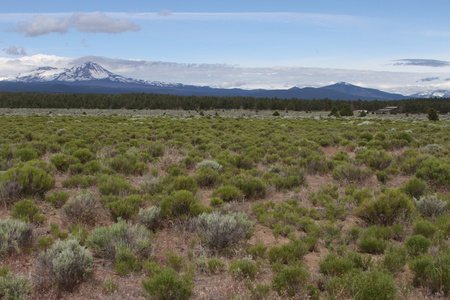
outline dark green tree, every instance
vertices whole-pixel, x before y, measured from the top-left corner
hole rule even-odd
[[[328,116],[332,116],[339,117],[339,115],[340,117],[339,112],[337,108],[336,105],[333,105],[331,111]]]
[[[341,116],[353,116],[353,111],[349,104],[348,103],[344,103],[341,108],[339,112]]]
[[[431,121],[439,121],[439,117],[435,109],[434,108],[430,108],[428,111],[428,119]]]

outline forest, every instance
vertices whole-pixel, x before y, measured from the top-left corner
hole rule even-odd
[[[123,94],[117,95],[95,94],[52,94],[30,93],[0,93],[0,108],[73,108],[96,109],[140,109],[201,110],[228,109],[263,110],[317,111],[330,111],[335,104],[339,108],[345,104],[349,104],[353,110],[365,110],[372,112],[387,106],[399,106],[399,113],[426,113],[431,107],[442,114],[450,113],[450,98],[412,99],[388,101],[352,101],[321,99],[308,100],[296,99],[259,98],[247,97],[210,97],[182,96],[151,94]]]

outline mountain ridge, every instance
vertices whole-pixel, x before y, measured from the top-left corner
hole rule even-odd
[[[185,85],[180,83],[167,83],[156,81],[151,82],[139,79],[128,78],[111,72],[94,62],[89,61],[82,64],[67,68],[41,67],[27,73],[0,79],[0,91],[19,92],[78,93],[118,94],[125,93],[144,93],[167,94],[186,96],[238,96],[262,98],[277,98],[284,99],[297,98],[309,100],[327,98],[333,100],[398,100],[412,98],[399,94],[389,93],[374,89],[357,86],[346,82],[339,82],[335,84],[317,88],[312,87],[266,90],[268,89],[254,89],[254,90],[215,88],[204,86]],[[441,91],[441,95],[447,95]]]

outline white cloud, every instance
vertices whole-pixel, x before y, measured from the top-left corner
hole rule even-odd
[[[11,46],[7,48],[4,48],[3,50],[6,54],[13,55],[26,56],[27,54],[25,49],[20,47],[15,46]]]
[[[52,33],[58,33],[63,34],[67,33],[70,28],[74,28],[78,31],[82,32],[97,33],[105,33],[114,34],[129,31],[140,31],[140,26],[126,19],[114,19],[101,12],[95,12],[93,13],[74,13],[70,15],[60,16],[54,16],[36,15],[30,22],[19,22],[18,27],[9,30],[14,32],[23,33],[28,37],[35,37]]]

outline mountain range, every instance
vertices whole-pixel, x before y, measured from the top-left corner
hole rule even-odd
[[[7,92],[31,92],[54,93],[86,93],[107,94],[140,93],[168,94],[186,96],[237,96],[263,98],[275,98],[286,99],[295,98],[311,100],[327,98],[333,100],[398,100],[410,98],[445,97],[450,97],[450,91],[445,90],[406,96],[400,94],[388,93],[375,89],[365,88],[343,82],[327,86],[316,88],[311,87],[270,90],[266,89],[256,89],[252,90],[238,89],[213,88],[206,86],[185,85],[180,83],[166,83],[155,81],[148,81],[124,77],[110,72],[95,62],[88,62],[69,68],[41,67],[30,72],[13,77],[0,78],[0,91]]]

